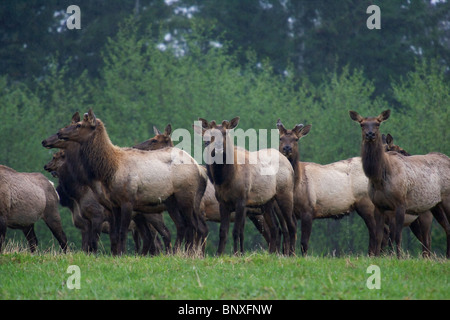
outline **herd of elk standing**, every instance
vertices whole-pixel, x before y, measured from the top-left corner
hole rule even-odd
[[[389,109],[376,117],[363,117],[353,110],[349,112],[351,119],[360,123],[362,131],[361,156],[324,165],[300,161],[299,140],[310,132],[311,125],[298,124],[290,131],[278,119],[277,126],[280,136],[279,149],[264,149],[252,152],[234,145],[228,134],[239,124],[239,117],[220,123],[199,118],[202,127],[194,125],[194,131],[202,135],[208,155],[225,159],[231,155],[232,163],[209,161],[203,166],[183,150],[175,148],[170,136],[172,128],[169,124],[163,133],[154,127],[155,137],[130,148],[118,147],[111,142],[103,122],[90,110],[81,118],[78,112],[73,115],[70,123],[42,142],[43,147],[60,149],[43,168],[59,179],[56,191],[51,182],[40,173],[21,173],[0,165],[0,251],[4,241],[7,227],[22,229],[33,252],[38,242],[34,232],[34,223],[42,217],[65,252],[67,243],[58,211],[58,203],[70,209],[74,226],[80,230],[82,237],[82,250],[95,253],[101,232],[109,233],[112,255],[125,254],[128,231],[132,232],[136,250],[144,254],[162,252],[161,235],[166,253],[180,249],[184,240],[187,252],[199,250],[203,255],[208,232],[206,221],[220,222],[218,254],[224,254],[230,222],[234,222],[233,235],[234,253],[244,253],[244,226],[247,215],[268,243],[269,252],[278,252],[282,242],[282,253],[289,255],[295,254],[297,219],[301,225],[300,249],[303,255],[307,254],[313,219],[340,217],[356,211],[364,221],[369,235],[368,255],[378,255],[389,240],[395,243],[398,257],[400,253],[402,227],[409,226],[422,245],[423,256],[429,256],[431,249],[431,224],[433,215],[447,234],[447,257],[450,257],[450,158],[440,152],[412,156],[394,144],[391,135],[380,135],[379,125],[390,117]],[[177,234],[174,248],[162,214],[166,210],[176,226]]]

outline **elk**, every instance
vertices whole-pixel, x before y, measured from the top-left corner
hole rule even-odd
[[[193,214],[194,210],[198,212],[202,195],[206,187],[206,181],[197,162],[189,155],[180,149],[168,148],[151,151],[146,151],[130,148],[123,148],[116,146],[111,142],[103,122],[95,116],[91,108],[84,116],[83,120],[58,131],[58,139],[74,141],[80,144],[79,156],[83,167],[89,178],[89,185],[97,196],[101,204],[110,209],[112,213],[110,238],[111,242],[111,250],[114,255],[124,254],[126,236],[133,212],[140,213],[152,212],[158,205],[165,205],[169,211],[179,210],[189,225],[193,233],[188,235],[188,247],[193,249],[193,234],[199,230]]]
[[[143,142],[132,147],[136,149],[151,151],[149,150],[157,150],[165,148],[174,146],[172,140],[170,136],[172,131],[171,125],[169,123],[165,129],[164,133],[160,132],[154,125],[153,128],[155,136]],[[177,236],[175,241],[174,250],[175,252],[180,249],[182,243],[186,233],[188,227],[187,223],[184,218],[179,211],[175,208],[169,212],[170,218],[174,221],[177,231]],[[206,224],[197,215],[194,210],[194,219],[197,221],[197,225],[202,229],[200,233],[202,236],[196,235],[198,242],[202,244],[202,250],[203,252],[206,245],[206,238],[208,231]],[[160,209],[161,213],[168,208],[162,207]]]
[[[92,191],[89,187],[81,185],[75,181],[68,181],[70,176],[67,171],[68,166],[65,160],[65,152],[63,148],[52,156],[52,160],[47,163],[44,167],[45,170],[51,173],[54,177],[59,178],[59,184],[56,190],[59,195],[61,205],[69,208],[72,213],[72,220],[75,227],[81,231],[82,239],[82,250],[88,253],[93,253],[97,252],[98,247],[97,243],[101,232],[109,234],[109,223],[110,215],[100,203],[96,199]],[[151,216],[145,217],[149,226],[150,239],[149,240],[149,249],[144,244],[143,254],[146,254],[148,250],[152,255],[160,252],[161,243],[150,240],[151,239],[159,241],[156,235],[156,231],[153,225],[159,225],[162,221],[157,217]],[[132,221],[129,230],[131,231],[135,244],[136,253],[140,252],[140,244],[139,233],[141,233],[141,237],[145,239],[145,235],[142,235],[143,232],[138,230],[136,223]],[[77,193],[71,193],[72,196],[81,195],[76,200],[68,194],[72,188],[78,189]]]
[[[278,118],[277,125],[280,136],[279,150],[290,162],[294,170],[295,181],[294,196],[294,209],[295,217],[301,221],[301,246],[302,254],[307,255],[308,245],[314,219],[322,218],[341,217],[355,210],[363,219],[368,229],[369,235],[369,245],[368,252],[371,256],[375,253],[377,241],[375,230],[375,221],[373,215],[373,206],[367,194],[367,178],[362,174],[360,158],[352,158],[325,165],[307,162],[300,162],[300,157],[298,141],[310,132],[311,125],[298,124],[291,130],[286,129]]]
[[[423,155],[404,156],[396,152],[385,152],[379,130],[380,125],[390,117],[390,110],[386,110],[376,117],[363,117],[354,111],[349,111],[350,118],[360,124],[362,133],[361,154],[363,171],[369,180],[368,194],[375,207],[375,218],[380,242],[386,216],[391,217],[393,221],[390,225],[396,246],[397,257],[401,257],[401,235],[406,214],[419,215],[430,210],[438,222],[443,223],[447,222],[446,230],[447,238],[447,257],[450,257],[450,227],[447,223],[450,212],[450,158],[440,153],[431,153]],[[380,243],[377,247],[377,254],[380,248]]]
[[[30,251],[35,252],[38,242],[34,229],[34,225],[38,220],[42,218],[51,231],[53,235],[57,240],[62,250],[66,253],[67,239],[62,227],[60,215],[58,209],[58,195],[52,183],[42,173],[26,173],[18,172],[13,169],[0,164],[0,252],[5,239],[7,227],[22,230],[28,242]]]
[[[431,211],[426,211],[428,212],[418,215],[419,216],[407,214],[405,216],[404,226],[408,226],[419,241],[422,246],[423,257],[428,257],[431,251],[431,226],[433,217]],[[394,139],[391,134],[388,133],[387,135],[382,134],[382,140],[385,152],[392,151],[399,153],[405,156],[410,156],[410,154],[402,148],[394,144]],[[382,244],[382,249],[388,243],[392,248],[392,243],[393,235],[389,235],[389,229],[385,228],[385,232]],[[389,225],[394,222],[392,218],[386,223]],[[445,224],[441,224],[445,231]]]
[[[210,140],[206,151],[216,159],[220,159],[224,161],[207,161],[207,167],[208,175],[215,188],[215,194],[220,206],[220,228],[219,243],[217,254],[221,255],[224,251],[230,222],[230,214],[235,210],[235,219],[233,231],[234,253],[238,254],[238,244],[241,253],[244,253],[244,235],[245,211],[246,207],[258,207],[262,209],[271,234],[269,248],[269,252],[275,252],[276,229],[272,212],[274,203],[278,204],[289,231],[289,238],[284,237],[285,244],[289,249],[289,254],[295,254],[296,226],[296,220],[292,218],[293,200],[293,169],[287,160],[275,149],[267,149],[251,152],[236,146],[229,140],[229,131],[235,128],[239,122],[239,117],[235,117],[230,121],[225,120],[218,126],[214,120],[210,122],[199,117],[202,124],[202,128],[194,126],[195,131],[202,134],[205,140]],[[251,158],[258,159],[257,163],[249,163]],[[243,163],[239,163],[236,159],[244,159]],[[231,161],[224,160],[231,157]]]
[[[200,219],[199,223],[205,224],[203,220],[216,222],[220,222],[219,204],[215,196],[215,190],[213,185],[208,178],[207,184],[200,206]],[[153,128],[155,136],[141,143],[134,146],[133,148],[144,150],[155,150],[174,146],[171,136],[172,128],[170,124],[168,124],[162,133],[155,125]],[[264,226],[264,219],[260,212],[249,212],[248,209],[247,214],[249,218],[254,224],[257,229],[263,236],[268,244],[270,240],[270,236],[267,230],[267,226]],[[177,238],[176,243],[180,243],[183,239],[185,231],[185,223],[181,217],[171,217],[175,222],[177,229]],[[234,222],[234,212],[231,216],[231,222]],[[205,171],[206,175],[206,169],[203,165],[202,167]],[[206,223],[203,227],[207,228]]]
[[[65,207],[68,207],[72,214],[72,219],[74,226],[81,231],[82,239],[82,250],[88,253],[90,252],[94,253],[98,250],[97,244],[102,228],[102,224],[108,219],[107,214],[102,206],[96,201],[95,197],[89,187],[81,184],[77,181],[75,176],[71,174],[70,169],[67,163],[64,148],[53,155],[51,160],[44,166],[44,170],[50,172],[53,176],[58,178],[58,185],[56,189],[60,198],[60,204]]]
[[[63,151],[54,155],[54,159],[47,164],[47,168],[43,169],[53,172],[58,171],[59,184],[57,189],[61,196],[61,205],[69,207],[72,213],[72,218],[75,226],[82,231],[82,248],[87,252],[96,252],[97,248],[97,242],[101,231],[109,233],[109,222],[111,218],[111,212],[100,204],[97,200],[96,196],[89,186],[89,180],[84,171],[79,156],[79,151],[80,145],[75,142],[60,140],[57,134],[55,134],[42,141],[42,145],[46,148],[58,148]],[[135,221],[130,228],[134,238],[136,252],[138,252],[140,247],[139,235],[143,238],[144,242],[142,254],[156,254],[159,250],[159,243],[155,243],[156,235],[153,230],[155,228],[162,236],[165,246],[166,252],[171,249],[170,237],[170,233],[164,224],[162,217],[144,215],[146,222],[142,219],[141,223]],[[74,125],[81,120],[78,111],[72,117],[70,125]],[[140,220],[141,216],[134,216],[134,220]],[[105,228],[104,224],[108,224]]]

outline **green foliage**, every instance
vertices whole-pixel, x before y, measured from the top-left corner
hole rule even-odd
[[[395,117],[396,130],[399,134],[394,135],[397,143],[401,143],[403,148],[412,154],[425,154],[432,151],[439,152],[450,155],[450,132],[448,128],[450,109],[450,83],[445,79],[444,70],[434,61],[428,62],[425,61],[421,62],[416,62],[415,71],[408,73],[406,77],[400,81],[393,84],[394,97],[402,107],[398,117]]]

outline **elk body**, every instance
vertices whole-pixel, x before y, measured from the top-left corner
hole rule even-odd
[[[168,124],[165,129],[164,134],[155,127],[153,127],[155,136],[132,147],[136,149],[151,151],[166,148],[173,148],[174,145],[170,136],[172,129],[170,124]],[[177,236],[175,242],[174,251],[179,250],[184,239],[188,228],[188,224],[186,220],[180,212],[175,208],[168,213],[174,222],[177,230]],[[194,211],[194,218],[200,230],[195,236],[197,238],[196,241],[202,244],[203,253],[206,246],[206,239],[208,232],[207,224],[201,219],[201,215]],[[164,206],[160,206],[158,210],[154,210],[161,213],[161,219],[162,217],[162,212],[168,209]],[[206,174],[204,174],[204,180],[207,180]]]
[[[101,232],[109,233],[109,223],[112,218],[111,212],[99,203],[96,196],[89,185],[90,181],[84,170],[79,156],[80,148],[80,144],[72,141],[59,140],[57,133],[42,141],[42,145],[47,148],[58,148],[61,150],[54,155],[52,160],[43,168],[50,172],[57,172],[59,183],[57,190],[61,196],[61,204],[68,207],[71,211],[74,224],[82,233],[82,248],[88,252],[96,252],[97,248],[97,242]],[[164,241],[166,251],[170,250],[171,246],[170,241],[170,233],[164,224],[162,217],[145,215],[143,221],[140,216],[134,216],[132,220],[137,220],[130,224],[130,230],[134,238],[136,252],[140,251],[140,242],[139,235],[143,240],[142,254],[157,254],[160,250],[160,245],[156,236],[155,229],[160,233]],[[74,125],[81,120],[78,112],[73,115],[72,120],[70,125]]]
[[[207,221],[220,222],[220,214],[219,203],[216,198],[214,186],[208,178],[207,180],[207,184],[200,206],[200,219],[199,223],[203,224]],[[171,137],[172,128],[170,124],[168,124],[163,133],[154,126],[154,137],[134,146],[134,148],[145,150],[155,150],[174,146]],[[247,214],[249,218],[253,223],[257,229],[263,236],[269,245],[270,239],[270,234],[268,233],[267,226],[264,226],[264,219],[261,212],[249,212],[248,209]],[[171,217],[175,222],[177,229],[177,238],[176,243],[181,243],[185,233],[185,223],[182,217]],[[233,212],[231,215],[230,221],[234,223],[235,215]],[[206,169],[203,165],[202,167],[206,175]],[[206,223],[203,227],[207,229]]]
[[[173,148],[168,148],[152,151],[145,151],[129,148],[121,148],[112,144],[102,121],[96,117],[90,109],[82,121],[59,130],[58,137],[63,140],[75,141],[80,144],[80,158],[84,169],[88,174],[91,188],[97,196],[101,204],[110,209],[112,213],[110,238],[113,255],[124,253],[126,236],[133,212],[141,213],[152,212],[156,206],[163,204],[169,210],[179,210],[186,219],[191,230],[197,232],[198,228],[194,218],[193,210],[198,210],[202,196],[206,187],[206,183],[196,161],[184,151]],[[188,238],[189,247],[193,248],[193,233]]]
[[[276,230],[272,210],[275,202],[278,204],[288,227],[289,233],[289,238],[285,238],[285,244],[289,249],[290,254],[295,254],[296,222],[292,217],[293,199],[293,169],[287,160],[276,149],[267,149],[251,152],[233,145],[233,143],[227,142],[229,138],[228,131],[233,129],[238,125],[239,116],[229,121],[224,120],[221,125],[216,125],[215,121],[208,122],[204,119],[199,119],[202,123],[201,131],[204,138],[210,136],[211,143],[207,147],[208,153],[217,159],[223,159],[222,163],[218,161],[208,161],[207,168],[208,174],[215,188],[215,194],[220,206],[220,228],[218,254],[223,254],[229,227],[231,213],[235,211],[235,219],[233,231],[234,252],[243,252],[245,213],[246,207],[258,207],[262,209],[271,234],[269,249],[270,253],[275,251]],[[259,160],[255,164],[248,161],[252,157]],[[231,163],[227,163],[226,158],[232,158]]]
[[[428,257],[431,251],[431,228],[433,216],[430,210],[420,215],[413,215],[407,214],[405,215],[404,226],[408,226],[422,245],[422,252],[424,257]],[[394,144],[394,139],[391,134],[383,135],[382,136],[382,141],[384,146],[384,150],[387,152],[391,151],[396,152],[404,156],[412,156],[406,151],[397,145]],[[392,240],[394,236],[392,233],[392,229],[388,226],[395,222],[391,214],[391,217],[386,216],[387,221],[383,241],[381,247],[382,248],[389,244],[392,248]],[[441,220],[440,222],[445,232],[446,227],[446,223]],[[447,221],[446,217],[444,221]]]
[[[368,229],[369,235],[369,256],[375,253],[377,243],[373,213],[373,206],[367,194],[367,179],[362,172],[361,158],[352,158],[325,165],[307,162],[300,162],[298,140],[309,133],[311,125],[305,126],[301,124],[297,125],[291,130],[286,129],[279,119],[277,125],[280,135],[279,149],[282,154],[287,157],[294,169],[295,182],[294,201],[294,211],[296,218],[301,221],[301,246],[302,254],[307,254],[308,245],[314,219],[335,217],[350,213],[354,210],[362,217]]]
[[[42,173],[24,173],[18,172],[6,166],[0,165],[0,251],[5,238],[7,227],[14,229],[21,229],[25,235],[29,244],[30,251],[34,252],[38,243],[34,230],[34,225],[39,219],[43,219],[65,253],[67,245],[67,239],[62,227],[60,216],[58,209],[58,196],[52,183]]]
[[[384,152],[382,137],[379,131],[379,125],[390,117],[390,110],[386,110],[376,117],[363,117],[353,110],[349,112],[351,119],[359,123],[362,131],[362,139],[361,154],[363,170],[369,181],[368,195],[375,206],[375,217],[377,221],[377,233],[381,236],[384,224],[385,215],[393,214],[394,219],[391,225],[398,257],[400,256],[401,234],[406,214],[418,215],[430,210],[438,222],[446,224],[444,219],[447,215],[447,225],[450,212],[450,158],[443,154],[437,153],[430,153],[426,155],[416,155],[406,157],[396,152]],[[450,229],[446,227],[447,239],[447,257],[450,257]],[[381,245],[377,245],[378,253]]]

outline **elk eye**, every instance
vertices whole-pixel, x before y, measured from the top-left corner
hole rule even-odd
[[[77,124],[76,127],[76,128],[80,128],[81,126],[81,124]]]

